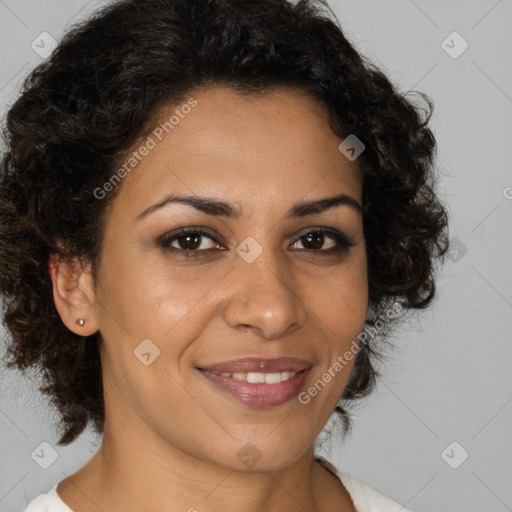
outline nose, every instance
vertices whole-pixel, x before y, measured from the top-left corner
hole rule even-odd
[[[290,272],[285,263],[278,257],[273,255],[268,251],[264,251],[254,262],[249,263],[238,257],[234,264],[236,268],[230,272],[232,286],[224,313],[227,324],[231,327],[237,329],[253,330],[260,337],[267,339],[277,339],[296,330],[305,324],[307,317],[307,307],[300,296]]]

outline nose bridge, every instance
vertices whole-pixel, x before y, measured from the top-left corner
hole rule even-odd
[[[303,325],[307,316],[307,311],[289,271],[286,267],[286,261],[278,251],[269,249],[262,250],[254,245],[253,241],[249,240],[245,246],[243,242],[237,249],[237,254],[233,263],[234,267],[231,274],[232,284],[225,313],[227,323],[234,328],[242,326],[246,328],[250,327],[257,331],[262,336],[269,339],[284,335],[289,330],[294,330]]]

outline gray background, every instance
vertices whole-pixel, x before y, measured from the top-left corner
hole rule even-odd
[[[440,275],[438,297],[430,310],[417,315],[394,336],[398,348],[389,353],[384,375],[373,395],[356,407],[354,433],[341,444],[332,439],[322,445],[322,452],[342,470],[350,472],[416,512],[494,512],[512,510],[511,462],[512,384],[511,374],[512,278],[510,253],[512,246],[512,57],[512,1],[331,0],[347,35],[364,54],[387,71],[402,91],[416,89],[428,93],[436,105],[432,125],[438,140],[440,173],[439,194],[448,203],[451,216],[450,235],[454,249]],[[2,370],[0,377],[0,510],[19,512],[28,501],[83,465],[99,446],[98,439],[89,431],[70,447],[58,447],[54,424],[56,416],[37,392],[37,379]],[[78,0],[0,0],[0,116],[5,113],[26,73],[42,60],[30,45],[45,30],[58,41],[66,27],[105,2]],[[45,471],[30,456],[42,441],[51,444],[59,455],[56,461]],[[453,59],[441,44],[455,30],[470,44],[465,52]],[[444,47],[453,54],[461,49],[461,39],[450,37]]]

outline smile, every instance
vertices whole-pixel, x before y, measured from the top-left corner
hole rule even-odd
[[[249,383],[257,383],[274,384],[286,381],[297,374],[294,372],[283,371],[285,372],[263,373],[252,372],[244,373],[238,372],[234,373],[220,372],[221,373],[213,372],[225,377],[230,377],[237,380],[245,381]]]
[[[253,358],[243,358],[196,369],[207,379],[211,387],[237,401],[253,407],[275,407],[286,403],[298,395],[304,385],[305,380],[311,371],[312,366],[310,362],[294,358],[277,358],[273,359]]]

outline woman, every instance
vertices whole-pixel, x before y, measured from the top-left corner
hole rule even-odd
[[[349,431],[348,403],[371,392],[375,377],[376,343],[382,343],[406,311],[428,307],[435,295],[435,261],[447,252],[447,213],[434,192],[434,138],[427,125],[431,109],[427,98],[426,117],[350,45],[321,2],[273,0],[125,0],[112,4],[66,35],[48,61],[34,70],[7,116],[6,141],[0,184],[0,290],[4,297],[4,322],[10,334],[11,366],[41,368],[46,391],[62,416],[62,445],[69,444],[91,423],[104,435],[100,449],[84,467],[32,501],[26,511],[267,511],[274,510],[405,511],[401,505],[314,455],[315,439],[335,411]]]

